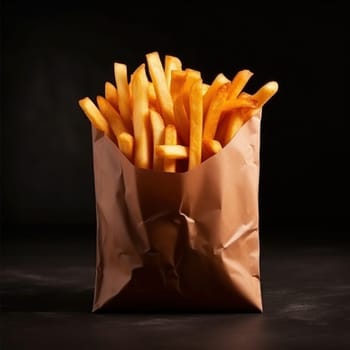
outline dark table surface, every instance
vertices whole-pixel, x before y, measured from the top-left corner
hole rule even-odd
[[[75,230],[69,232],[65,227],[39,230],[33,229],[20,233],[7,231],[2,240],[0,281],[1,303],[1,341],[0,346],[1,350],[24,349],[100,349],[104,348],[117,349],[308,349],[350,349],[350,248],[349,239],[333,239],[337,233],[329,232],[330,239],[302,239],[300,232],[265,232],[261,239],[261,273],[264,309],[263,314],[208,314],[204,313],[188,314],[129,314],[125,313],[107,314],[95,314],[91,312],[94,280],[95,248],[94,231],[88,228],[85,236]],[[283,235],[295,239],[282,239]],[[328,237],[323,232],[322,237]]]

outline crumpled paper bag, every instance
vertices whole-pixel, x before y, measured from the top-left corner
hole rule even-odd
[[[247,121],[231,141],[217,154],[190,171],[178,173],[168,173],[136,168],[127,159],[110,139],[93,128],[93,158],[97,228],[96,267],[93,312],[144,311],[262,312],[262,301],[259,266],[259,218],[258,197],[259,175],[260,131],[261,112]]]

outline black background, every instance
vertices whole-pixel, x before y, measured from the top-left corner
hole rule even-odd
[[[78,346],[88,349],[112,348],[131,349],[229,349],[349,349],[350,294],[349,184],[348,160],[349,156],[348,72],[349,58],[347,52],[349,46],[346,1],[279,2],[257,1],[155,1],[37,1],[3,0],[1,6],[1,211],[0,298],[0,349],[68,349]],[[262,314],[185,314],[95,314],[91,312],[96,264],[96,230],[90,123],[78,106],[78,99],[87,96],[92,98],[103,93],[105,80],[113,81],[113,61],[126,62],[131,73],[145,58],[145,54],[154,50],[179,57],[185,67],[201,70],[204,81],[209,83],[220,71],[230,78],[240,69],[247,68],[255,73],[245,90],[252,93],[269,80],[277,80],[280,91],[264,106],[261,133],[260,205],[261,275],[264,310]]]
[[[329,231],[348,232],[347,217],[348,213],[349,177],[347,166],[349,156],[347,95],[345,82],[348,65],[345,2],[323,1],[308,3],[307,7],[297,6],[283,2],[279,3],[238,4],[234,2],[173,2],[169,3],[105,2],[23,2],[6,0],[2,2],[2,163],[2,221],[6,226],[21,225],[94,225],[95,219],[90,124],[78,106],[78,99],[87,96],[93,98],[102,93],[105,80],[113,81],[113,61],[125,62],[130,72],[145,60],[146,53],[156,50],[162,55],[171,54],[180,57],[184,66],[200,70],[204,80],[209,83],[220,71],[230,78],[240,69],[247,68],[255,73],[245,90],[252,93],[267,81],[276,80],[279,84],[279,92],[264,106],[261,136],[260,218],[262,229],[303,228],[303,237],[310,237],[321,228],[330,240]]]

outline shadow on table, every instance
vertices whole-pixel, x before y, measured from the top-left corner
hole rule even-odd
[[[87,269],[67,268],[50,275],[43,273],[29,273],[19,269],[7,270],[0,273],[0,285],[1,307],[2,311],[9,312],[17,311],[30,312],[50,311],[51,312],[59,311],[64,312],[91,312],[93,299],[93,286],[89,277],[93,272]]]

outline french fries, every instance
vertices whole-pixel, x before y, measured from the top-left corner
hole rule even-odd
[[[222,147],[221,143],[217,140],[211,139],[204,139],[203,142],[203,160],[205,160],[210,157],[214,155],[219,152],[222,148]]]
[[[207,89],[203,97],[203,112],[205,116],[206,114],[208,109],[211,101],[220,87],[226,83],[229,83],[229,79],[222,73],[219,73]]]
[[[174,124],[174,120],[173,103],[171,97],[164,70],[159,55],[157,51],[146,54],[146,58],[148,65],[149,72],[154,85],[155,91],[160,104],[161,112],[166,124]]]
[[[120,114],[124,121],[125,125],[131,129],[131,118],[132,112],[130,94],[130,89],[128,84],[127,71],[127,66],[124,64],[116,62],[114,66],[115,79],[118,93],[118,102],[119,106]]]
[[[202,79],[199,79],[192,84],[189,98],[190,110],[189,116],[190,118],[190,131],[189,154],[189,160],[188,169],[190,170],[200,164],[202,160],[202,140],[203,118],[203,108],[202,85]]]
[[[156,111],[151,109],[150,112],[150,121],[152,134],[153,146],[153,169],[157,170],[161,170],[163,169],[164,157],[156,152],[157,146],[160,145],[164,144],[164,130],[165,128],[164,121],[160,114]]]
[[[111,132],[110,127],[108,122],[101,112],[91,99],[88,97],[86,97],[79,100],[79,105],[84,112],[87,117],[95,128],[103,132],[108,136],[111,137]]]
[[[105,84],[105,97],[108,102],[117,110],[119,111],[118,94],[116,87],[111,83],[107,81]]]
[[[263,107],[278,91],[278,82],[269,81],[252,94],[244,90],[254,73],[247,69],[240,70],[230,79],[222,73],[217,74],[211,83],[205,83],[200,71],[188,67],[184,68],[181,60],[177,56],[165,55],[163,64],[158,52],[154,51],[145,55],[145,62],[140,64],[129,76],[126,63],[114,62],[115,85],[107,80],[104,87],[104,96],[97,95],[96,104],[87,96],[78,101],[80,107],[93,126],[102,132],[114,142],[124,156],[138,168],[174,173],[193,169],[222,150],[235,136],[245,122],[258,113]]]
[[[230,85],[229,83],[225,83],[217,90],[215,95],[212,99],[207,112],[204,123],[204,127],[203,138],[208,140],[214,139],[222,111],[228,95]]]
[[[97,104],[102,114],[106,119],[110,126],[114,134],[117,139],[118,140],[120,133],[125,132],[131,132],[125,126],[123,121],[120,115],[108,101],[108,100],[101,96],[97,96]]]
[[[166,81],[167,81],[168,88],[170,89],[171,83],[171,81],[172,71],[176,70],[177,71],[181,71],[182,67],[182,63],[180,59],[177,57],[169,55],[166,55],[165,58],[164,68]]]
[[[134,147],[134,137],[130,134],[126,132],[121,132],[118,139],[119,147],[121,151],[131,162],[133,161]]]
[[[173,124],[169,124],[165,127],[164,134],[164,144],[167,145],[177,145],[177,135],[176,128]],[[167,172],[175,172],[176,170],[176,161],[175,159],[171,157],[172,158],[165,158],[164,161],[164,171]]]
[[[132,117],[134,133],[135,147],[134,162],[136,167],[149,169],[151,164],[150,143],[149,120],[148,97],[148,81],[145,68],[145,64],[143,63],[136,69],[132,83],[132,107],[133,113]]]

